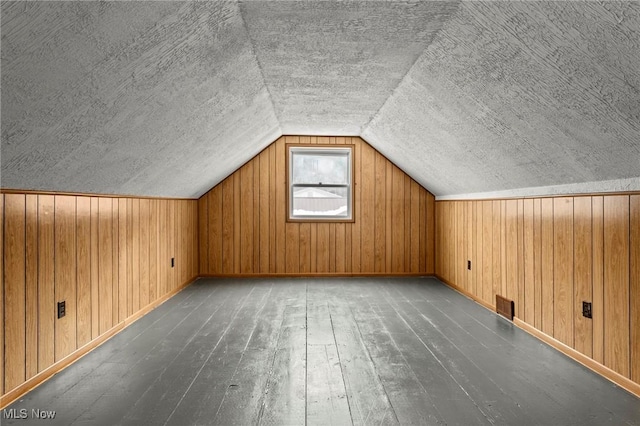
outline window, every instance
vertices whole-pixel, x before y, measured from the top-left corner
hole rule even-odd
[[[320,145],[287,145],[288,187],[288,220],[293,221],[353,221],[352,184],[353,162],[353,145],[330,146]]]

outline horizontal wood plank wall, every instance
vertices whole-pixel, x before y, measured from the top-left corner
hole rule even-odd
[[[199,215],[200,275],[230,274],[332,274],[403,273],[434,274],[434,197],[360,138],[340,137],[283,136],[199,199],[198,207]],[[355,223],[286,223],[285,143],[355,145],[354,195]]]
[[[0,235],[2,239],[0,246],[0,318],[4,318],[4,325],[0,332],[0,394],[4,395],[21,386],[27,381],[123,323],[198,275],[198,205],[196,200],[142,199],[41,194],[31,192],[27,194],[14,193],[0,194]],[[60,319],[55,318],[58,301],[66,301],[66,316]],[[168,217],[169,208],[175,209],[171,228],[157,218]],[[134,292],[136,302],[135,309],[127,310]],[[171,268],[171,258],[175,258],[175,267]],[[135,265],[135,275],[128,272]]]
[[[626,378],[640,385],[640,195],[626,194],[504,200],[436,201],[436,242],[437,252],[436,275],[489,307],[495,308],[495,287],[498,294],[514,300],[517,319],[523,322]],[[582,317],[582,301],[592,302],[593,319]],[[493,272],[493,283],[470,285],[479,272],[485,280]],[[469,220],[468,211],[483,211],[482,220]],[[474,237],[480,226],[483,231],[476,237],[481,243],[474,247]],[[467,270],[467,260],[472,260],[472,270]],[[454,259],[455,264],[451,265],[449,259]]]

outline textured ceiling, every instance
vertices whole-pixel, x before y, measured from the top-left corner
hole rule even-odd
[[[163,196],[198,197],[282,134],[360,135],[437,196],[529,195],[587,191],[640,190],[640,2],[464,2],[334,1],[158,2],[29,2],[2,2],[1,87],[1,187],[8,188]]]

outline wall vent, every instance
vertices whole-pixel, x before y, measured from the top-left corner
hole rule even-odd
[[[514,302],[499,295],[496,295],[496,312],[503,316],[513,322],[514,312]]]

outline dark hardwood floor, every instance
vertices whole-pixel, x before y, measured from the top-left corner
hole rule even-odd
[[[433,278],[335,278],[331,279],[201,279],[50,380],[4,410],[1,424],[94,425],[256,425],[352,424],[359,425],[399,424],[452,425],[640,425],[640,400],[578,364]],[[55,419],[36,419],[34,410],[55,411]],[[7,419],[24,414],[27,419]]]

